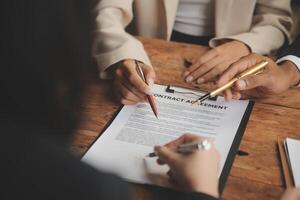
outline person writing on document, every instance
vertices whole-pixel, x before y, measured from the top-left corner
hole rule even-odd
[[[201,83],[214,79],[230,66],[234,62],[251,52],[262,54],[269,54],[275,51],[283,45],[285,38],[290,38],[289,33],[291,25],[291,15],[290,0],[273,0],[269,1],[261,0],[246,1],[234,0],[225,1],[220,0],[108,0],[101,0],[96,7],[96,27],[93,48],[93,54],[97,62],[101,79],[110,78],[115,72],[114,83],[114,89],[118,100],[124,104],[134,104],[145,99],[145,94],[151,94],[151,86],[155,80],[155,72],[141,42],[136,39],[131,34],[143,36],[205,45],[209,44],[211,49],[197,59],[184,73],[184,79],[188,82],[196,82]],[[144,71],[148,85],[142,82],[135,69],[134,59],[143,63],[142,67]],[[125,30],[131,22],[130,33]]]
[[[286,90],[291,87],[300,87],[300,36],[300,34],[290,46],[283,50],[283,54],[279,55],[279,58],[276,62],[271,59],[267,57],[256,54],[252,54],[245,57],[235,63],[229,68],[225,72],[218,81],[218,85],[223,85],[236,75],[242,71],[263,60],[267,60],[269,63],[263,73],[256,75],[246,77],[236,82],[234,86],[229,90],[224,93],[225,98],[229,100],[233,98],[234,99],[247,98],[263,98],[270,97],[274,95],[278,94]]]

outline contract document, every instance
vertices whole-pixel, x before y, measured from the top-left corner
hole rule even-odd
[[[200,93],[182,88],[177,88],[178,92],[171,93],[166,91],[167,86],[159,85],[155,85],[153,88],[154,95],[157,101],[158,111],[158,120],[154,115],[148,103],[142,103],[130,106],[124,106],[110,125],[94,143],[83,157],[82,161],[102,171],[114,173],[131,182],[146,184],[152,184],[161,186],[172,187],[166,174],[168,170],[168,166],[161,166],[156,163],[156,158],[150,158],[146,157],[153,149],[154,145],[162,145],[175,139],[185,133],[191,133],[212,139],[221,156],[220,169],[220,176],[231,152],[231,159],[230,168],[237,150],[252,108],[249,100],[234,100],[226,102],[223,97],[219,97],[215,100],[207,100],[201,103],[192,105],[192,103]],[[233,145],[234,141],[238,144]],[[236,137],[238,133],[240,137]]]

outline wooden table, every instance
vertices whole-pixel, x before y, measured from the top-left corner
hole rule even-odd
[[[277,137],[291,137],[300,139],[300,89],[291,89],[281,95],[268,99],[257,101],[254,107],[241,144],[240,149],[250,154],[247,156],[236,156],[234,163],[223,194],[221,199],[278,199],[284,190],[284,183],[281,170],[279,157],[277,151]],[[76,113],[79,119],[79,123],[74,137],[72,140],[72,149],[78,156],[82,156],[121,105],[113,101],[111,85],[109,81],[103,81],[99,80],[95,69],[89,69],[86,76],[84,89],[82,94],[83,100]],[[182,79],[181,75],[184,69],[184,59],[189,59],[197,57],[208,49],[200,46],[170,42],[152,39],[139,38],[143,43],[155,69],[157,76],[157,83],[162,84],[185,84]],[[166,190],[153,189],[152,187],[140,185],[132,185],[134,199],[171,199],[172,194]]]

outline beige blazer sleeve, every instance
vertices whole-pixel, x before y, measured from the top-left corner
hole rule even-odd
[[[133,0],[123,0],[122,4],[120,4],[120,0],[101,0],[98,4],[96,8],[96,26],[97,26],[94,37],[92,53],[97,63],[99,70],[99,74],[100,78],[105,79],[110,77],[106,70],[112,65],[122,60],[127,58],[134,59],[138,60],[150,66],[151,66],[150,60],[147,55],[141,42],[136,39],[125,31],[125,27],[130,23],[133,18],[133,13],[132,8]]]
[[[225,36],[220,35],[214,38],[210,42],[210,46],[213,47],[218,46],[225,39],[231,39],[240,41],[248,45],[252,52],[260,54],[271,54],[280,48],[284,43],[286,37],[290,43],[291,42],[290,33],[292,26],[292,13],[290,4],[290,0],[257,0],[255,10],[252,22],[252,26],[248,32],[236,34]]]

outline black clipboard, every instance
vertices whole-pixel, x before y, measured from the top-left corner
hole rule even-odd
[[[250,100],[246,109],[243,116],[239,126],[232,144],[228,154],[222,171],[220,175],[219,182],[219,190],[220,194],[222,194],[231,169],[237,152],[239,149],[240,144],[242,139],[251,113],[254,105],[255,104],[254,101]]]
[[[219,191],[220,195],[221,195],[224,189],[229,175],[235,158],[237,152],[238,152],[240,144],[242,139],[251,113],[255,102],[251,100],[249,100],[249,102],[242,118],[239,126],[236,133],[230,149],[228,154],[222,171],[219,178]],[[101,131],[100,133],[91,144],[87,150],[83,155],[87,152],[89,148],[93,146],[93,145],[98,139],[105,131],[110,125],[117,116],[120,111],[122,110],[123,106],[122,104],[113,115],[111,119],[106,123],[104,127]],[[176,191],[171,188],[169,188],[153,185],[147,184],[143,184],[151,190],[161,191],[168,190],[177,193],[181,191]],[[137,183],[132,183],[135,184]]]

